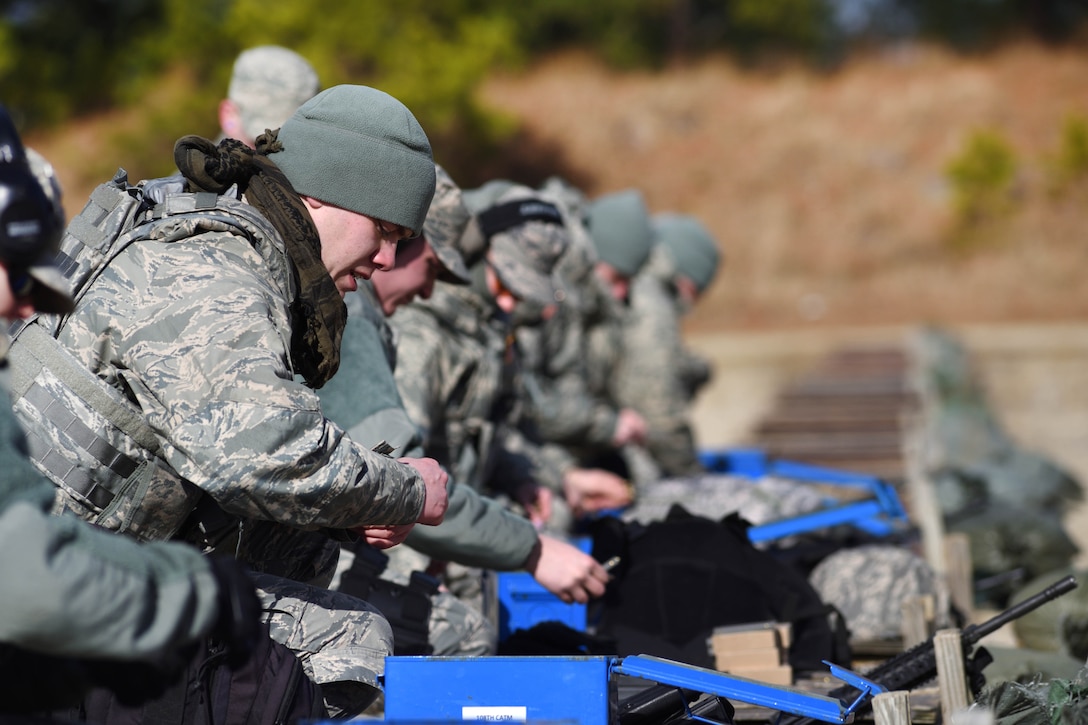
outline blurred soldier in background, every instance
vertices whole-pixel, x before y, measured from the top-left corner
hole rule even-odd
[[[698,460],[690,419],[690,407],[695,394],[710,377],[710,366],[687,349],[681,337],[681,320],[706,290],[716,274],[720,258],[717,242],[702,223],[691,215],[659,214],[653,218],[655,245],[648,261],[630,286],[630,310],[625,321],[623,363],[618,369],[617,386],[619,399],[639,411],[648,423],[647,448],[665,476],[694,475],[704,471]]]
[[[556,288],[551,271],[569,241],[557,208],[523,187],[512,187],[499,198],[498,204],[476,216],[484,239],[465,238],[460,249],[470,261],[471,284],[464,287],[438,283],[431,299],[404,306],[391,320],[397,335],[396,383],[411,419],[421,428],[424,449],[450,468],[459,484],[506,496],[524,507],[538,526],[544,526],[551,514],[551,491],[562,492],[563,499],[577,511],[625,504],[630,496],[622,480],[610,474],[596,479],[596,472],[554,469],[540,457],[537,441],[522,426],[517,346],[513,334],[514,326],[541,318],[554,303]],[[607,576],[597,563],[583,559],[563,576],[574,578],[571,585],[549,585],[568,601],[601,594]]]
[[[627,478],[641,467],[629,465],[628,459],[645,440],[646,424],[640,413],[617,404],[613,386],[622,346],[622,320],[626,310],[626,281],[637,271],[649,253],[652,239],[649,218],[640,194],[633,190],[608,195],[590,203],[576,190],[557,179],[548,184],[564,214],[572,242],[557,266],[566,293],[554,315],[537,326],[519,328],[518,334],[526,362],[525,380],[534,421],[542,439],[571,456],[578,466],[607,469]]]
[[[265,45],[248,49],[239,54],[233,66],[227,97],[221,101],[218,110],[219,123],[223,136],[243,141],[247,146],[254,147],[258,137],[268,131],[278,129],[300,106],[319,92],[320,86],[318,75],[308,61],[297,53],[281,46]]]

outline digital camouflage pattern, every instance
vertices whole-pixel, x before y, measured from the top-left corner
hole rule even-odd
[[[82,676],[71,677],[72,659],[157,661],[195,645],[215,626],[220,612],[220,588],[205,557],[188,545],[164,542],[143,545],[101,530],[73,518],[48,515],[56,490],[27,460],[24,434],[9,405],[0,408],[0,577],[7,585],[0,588],[0,675],[7,683],[3,691],[12,696],[13,683],[26,682],[28,657],[54,674],[50,688],[39,688],[32,701],[5,700],[5,711],[20,707],[47,709],[66,707],[84,696],[87,683]],[[8,394],[7,337],[0,334],[0,392]],[[39,722],[5,713],[3,722]]]
[[[393,652],[393,634],[389,623],[372,607],[360,599],[337,592],[267,575],[257,575],[255,579],[271,637],[297,654],[309,678],[320,685],[331,716],[352,716],[360,713],[373,701],[381,687],[379,678],[384,672],[384,659]]]
[[[483,614],[480,602],[469,602],[449,591],[441,590],[431,596],[431,607],[428,624],[428,641],[437,656],[480,656],[494,654],[497,646],[497,631],[490,620]],[[401,545],[382,552],[388,556],[388,562],[381,574],[382,578],[405,586],[409,585],[411,574],[416,571],[425,571],[430,562],[429,557],[408,546]]]
[[[624,520],[638,521],[645,524],[665,519],[670,508],[677,504],[700,516],[717,520],[735,512],[751,523],[756,525],[816,511],[826,506],[824,496],[811,485],[774,477],[753,479],[723,474],[708,474],[699,476],[664,479],[640,490],[636,502],[622,513]],[[791,542],[786,539],[775,541],[776,545],[789,546]]]
[[[323,415],[316,394],[294,378],[290,355],[292,280],[282,239],[243,202],[220,198],[220,210],[168,217],[149,226],[151,238],[130,244],[102,271],[60,330],[58,340],[86,368],[141,417],[154,435],[154,456],[87,408],[77,416],[99,440],[141,464],[128,480],[132,485],[105,502],[58,485],[57,507],[143,540],[173,537],[201,493],[209,495],[229,516],[241,519],[239,557],[253,567],[317,582],[328,575],[328,548],[310,542],[315,559],[301,558],[291,544],[305,539],[299,529],[344,529],[369,524],[411,523],[418,517],[424,498],[423,485],[413,469],[357,445]],[[342,697],[348,713],[374,696],[371,687],[389,649],[388,624],[358,601],[276,577],[280,588],[273,636],[304,657],[320,683],[332,709]],[[87,458],[71,432],[47,424],[27,396],[21,402],[24,421],[55,454],[97,474],[106,468]],[[48,401],[73,395],[45,368],[36,382]],[[280,549],[264,549],[245,538],[262,530],[272,540],[281,535]],[[295,559],[274,560],[274,551],[295,553]]]
[[[555,223],[548,221],[527,221],[494,234],[489,240],[488,259],[503,284],[521,299],[543,305],[553,304],[562,298],[562,284],[554,273],[558,261],[570,244],[569,234],[560,214]],[[496,200],[496,204],[521,203],[524,215],[550,206],[553,214],[558,213],[553,202],[527,187],[515,186],[505,192]]]
[[[411,523],[418,517],[424,498],[422,483],[412,469],[359,446],[323,416],[316,393],[294,379],[290,358],[289,287],[281,240],[274,234],[252,239],[193,214],[172,219],[173,224],[157,229],[157,238],[132,244],[103,271],[61,329],[57,338],[83,365],[136,406],[160,443],[161,455],[153,464],[175,478],[144,492],[150,498],[100,524],[148,539],[167,538],[179,529],[195,487],[213,497],[223,510],[238,517],[273,520],[299,528],[347,528],[369,524]],[[98,514],[92,502],[63,487],[58,502],[87,519]],[[134,444],[96,421],[96,430],[120,451],[135,456]],[[52,442],[55,450],[68,456],[81,447],[64,438]]]
[[[905,599],[931,594],[938,595],[938,578],[923,558],[900,546],[875,544],[840,550],[828,556],[815,567],[808,580],[824,602],[834,605],[841,613],[853,638],[863,640],[891,639],[901,636],[902,622],[902,605]]]
[[[278,129],[298,108],[320,90],[319,80],[316,72],[307,60],[293,51],[279,46],[266,45],[247,49],[238,55],[232,69],[232,75],[228,88],[228,98],[236,104],[246,133],[250,139],[255,139],[266,131]]]
[[[444,268],[438,277],[444,281],[456,284],[466,284],[471,280],[463,258],[456,245],[464,234],[472,216],[464,204],[462,192],[442,166],[436,164],[436,189],[424,225],[423,234]]]
[[[323,408],[330,419],[343,426],[355,440],[371,446],[384,439],[395,448],[390,455],[419,457],[425,454],[422,435],[404,409],[394,376],[396,350],[391,326],[379,307],[372,285],[366,283],[354,294],[348,296],[349,318],[343,340],[341,370],[319,393]],[[448,485],[449,503],[443,522],[438,526],[416,526],[405,543],[431,557],[499,570],[516,570],[524,564],[537,541],[537,534],[528,521],[507,511],[497,502],[479,495],[472,487],[459,484],[452,476]],[[398,552],[406,547],[395,547],[393,551]]]
[[[571,240],[570,245],[558,262],[557,271],[566,294],[553,316],[537,325],[520,327],[516,332],[522,353],[523,373],[530,414],[540,436],[545,441],[563,446],[576,458],[600,448],[608,448],[617,423],[617,411],[610,399],[607,382],[619,351],[618,325],[613,327],[616,336],[610,341],[597,339],[596,323],[605,323],[607,295],[592,271],[597,258],[587,233],[581,223],[568,212],[561,201],[556,200],[563,212]]]
[[[460,485],[469,485],[481,492],[511,492],[514,487],[533,478],[533,464],[526,456],[511,455],[501,443],[520,410],[515,388],[508,387],[515,378],[516,354],[507,321],[495,313],[491,301],[473,287],[456,287],[439,282],[430,300],[418,300],[401,308],[391,319],[397,341],[396,384],[410,418],[421,428],[424,450],[448,469]]]
[[[623,331],[623,361],[616,373],[617,399],[623,406],[633,408],[643,415],[648,425],[647,449],[665,474],[671,476],[693,475],[703,470],[698,461],[690,416],[690,381],[685,379],[684,366],[676,364],[687,355],[681,336],[681,311],[671,287],[672,266],[660,249],[655,249],[647,263],[631,283],[628,308]]]
[[[423,456],[419,432],[404,411],[393,375],[396,354],[393,334],[369,282],[347,297],[349,320],[343,336],[341,370],[319,393],[326,415],[343,426],[356,441],[372,446],[384,439],[396,447],[392,455]],[[406,585],[412,570],[425,570],[431,557],[508,570],[522,567],[538,538],[530,522],[505,510],[495,502],[482,498],[471,487],[460,485],[451,479],[449,486],[450,503],[441,526],[414,528],[406,543],[385,552],[391,560],[381,576]],[[483,614],[449,594],[441,591],[433,596],[427,637],[437,655],[479,655],[494,652],[497,634]],[[338,569],[347,570],[354,557],[349,549],[344,549]],[[409,548],[418,546],[426,555]]]

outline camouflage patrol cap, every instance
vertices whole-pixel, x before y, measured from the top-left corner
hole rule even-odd
[[[694,216],[672,213],[664,213],[654,216],[653,223],[658,243],[673,263],[676,272],[694,282],[699,292],[704,292],[716,274],[720,259],[720,253],[716,241],[704,225]]]
[[[475,214],[494,205],[505,193],[518,185],[513,181],[502,179],[494,179],[477,188],[464,190],[463,195],[464,204],[471,214]]]
[[[861,640],[875,640],[895,638],[901,635],[902,621],[902,605],[905,599],[937,593],[939,584],[936,574],[924,559],[904,547],[881,544],[873,544],[838,550],[825,558],[812,570],[808,580],[825,603],[834,605],[842,614],[853,638]]]
[[[248,49],[239,54],[235,61],[228,90],[228,97],[238,108],[244,131],[251,139],[255,139],[267,130],[277,129],[304,103],[320,91],[317,73],[306,59],[295,52],[281,46],[265,45]]]
[[[560,300],[562,287],[554,273],[557,262],[569,245],[569,235],[557,206],[541,198],[527,187],[514,187],[499,198],[499,203],[477,215],[486,236],[490,239],[488,257],[502,284],[520,299],[550,305]],[[496,218],[517,221],[489,234]]]
[[[457,245],[472,217],[462,201],[462,192],[442,166],[436,164],[436,189],[424,225],[423,234],[443,266],[439,279],[455,284],[467,284],[470,280],[470,275]]]
[[[551,176],[540,185],[539,190],[556,198],[565,206],[571,216],[584,224],[589,200],[585,193],[565,179],[558,176]]]
[[[586,208],[586,223],[600,260],[627,277],[633,277],[647,260],[654,242],[654,237],[649,214],[641,193],[632,189],[604,195],[594,200]]]
[[[586,314],[590,314],[596,302],[596,290],[599,283],[594,273],[594,269],[598,260],[598,256],[582,217],[568,204],[578,202],[562,189],[553,185],[541,186],[539,193],[541,197],[554,203],[560,208],[570,238],[568,246],[557,263],[555,271],[562,283],[562,302],[581,310]]]

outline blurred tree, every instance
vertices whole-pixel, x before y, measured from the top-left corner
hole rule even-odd
[[[162,20],[162,3],[157,0],[0,0],[0,36],[4,41],[0,64],[0,85],[5,103],[17,113],[25,123],[48,124],[62,120],[76,113],[105,108],[118,100],[116,91],[128,77],[139,74],[143,59],[130,53],[130,39],[146,34]]]
[[[991,129],[977,129],[968,136],[961,151],[948,161],[944,171],[953,192],[953,203],[958,223],[965,229],[1001,215],[1010,209],[1018,164],[1015,153],[1011,145],[999,131]]]

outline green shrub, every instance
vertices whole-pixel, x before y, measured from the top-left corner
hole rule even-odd
[[[1015,154],[1009,143],[995,130],[977,130],[969,136],[962,151],[948,162],[945,168],[945,175],[952,188],[954,210],[958,224],[968,227],[1004,214],[1011,207],[1013,187],[1017,170],[1017,162]]]
[[[1070,185],[1088,176],[1088,118],[1078,114],[1070,114],[1066,119],[1063,126],[1057,150],[1045,160],[1049,189],[1054,192],[1064,191]]]

